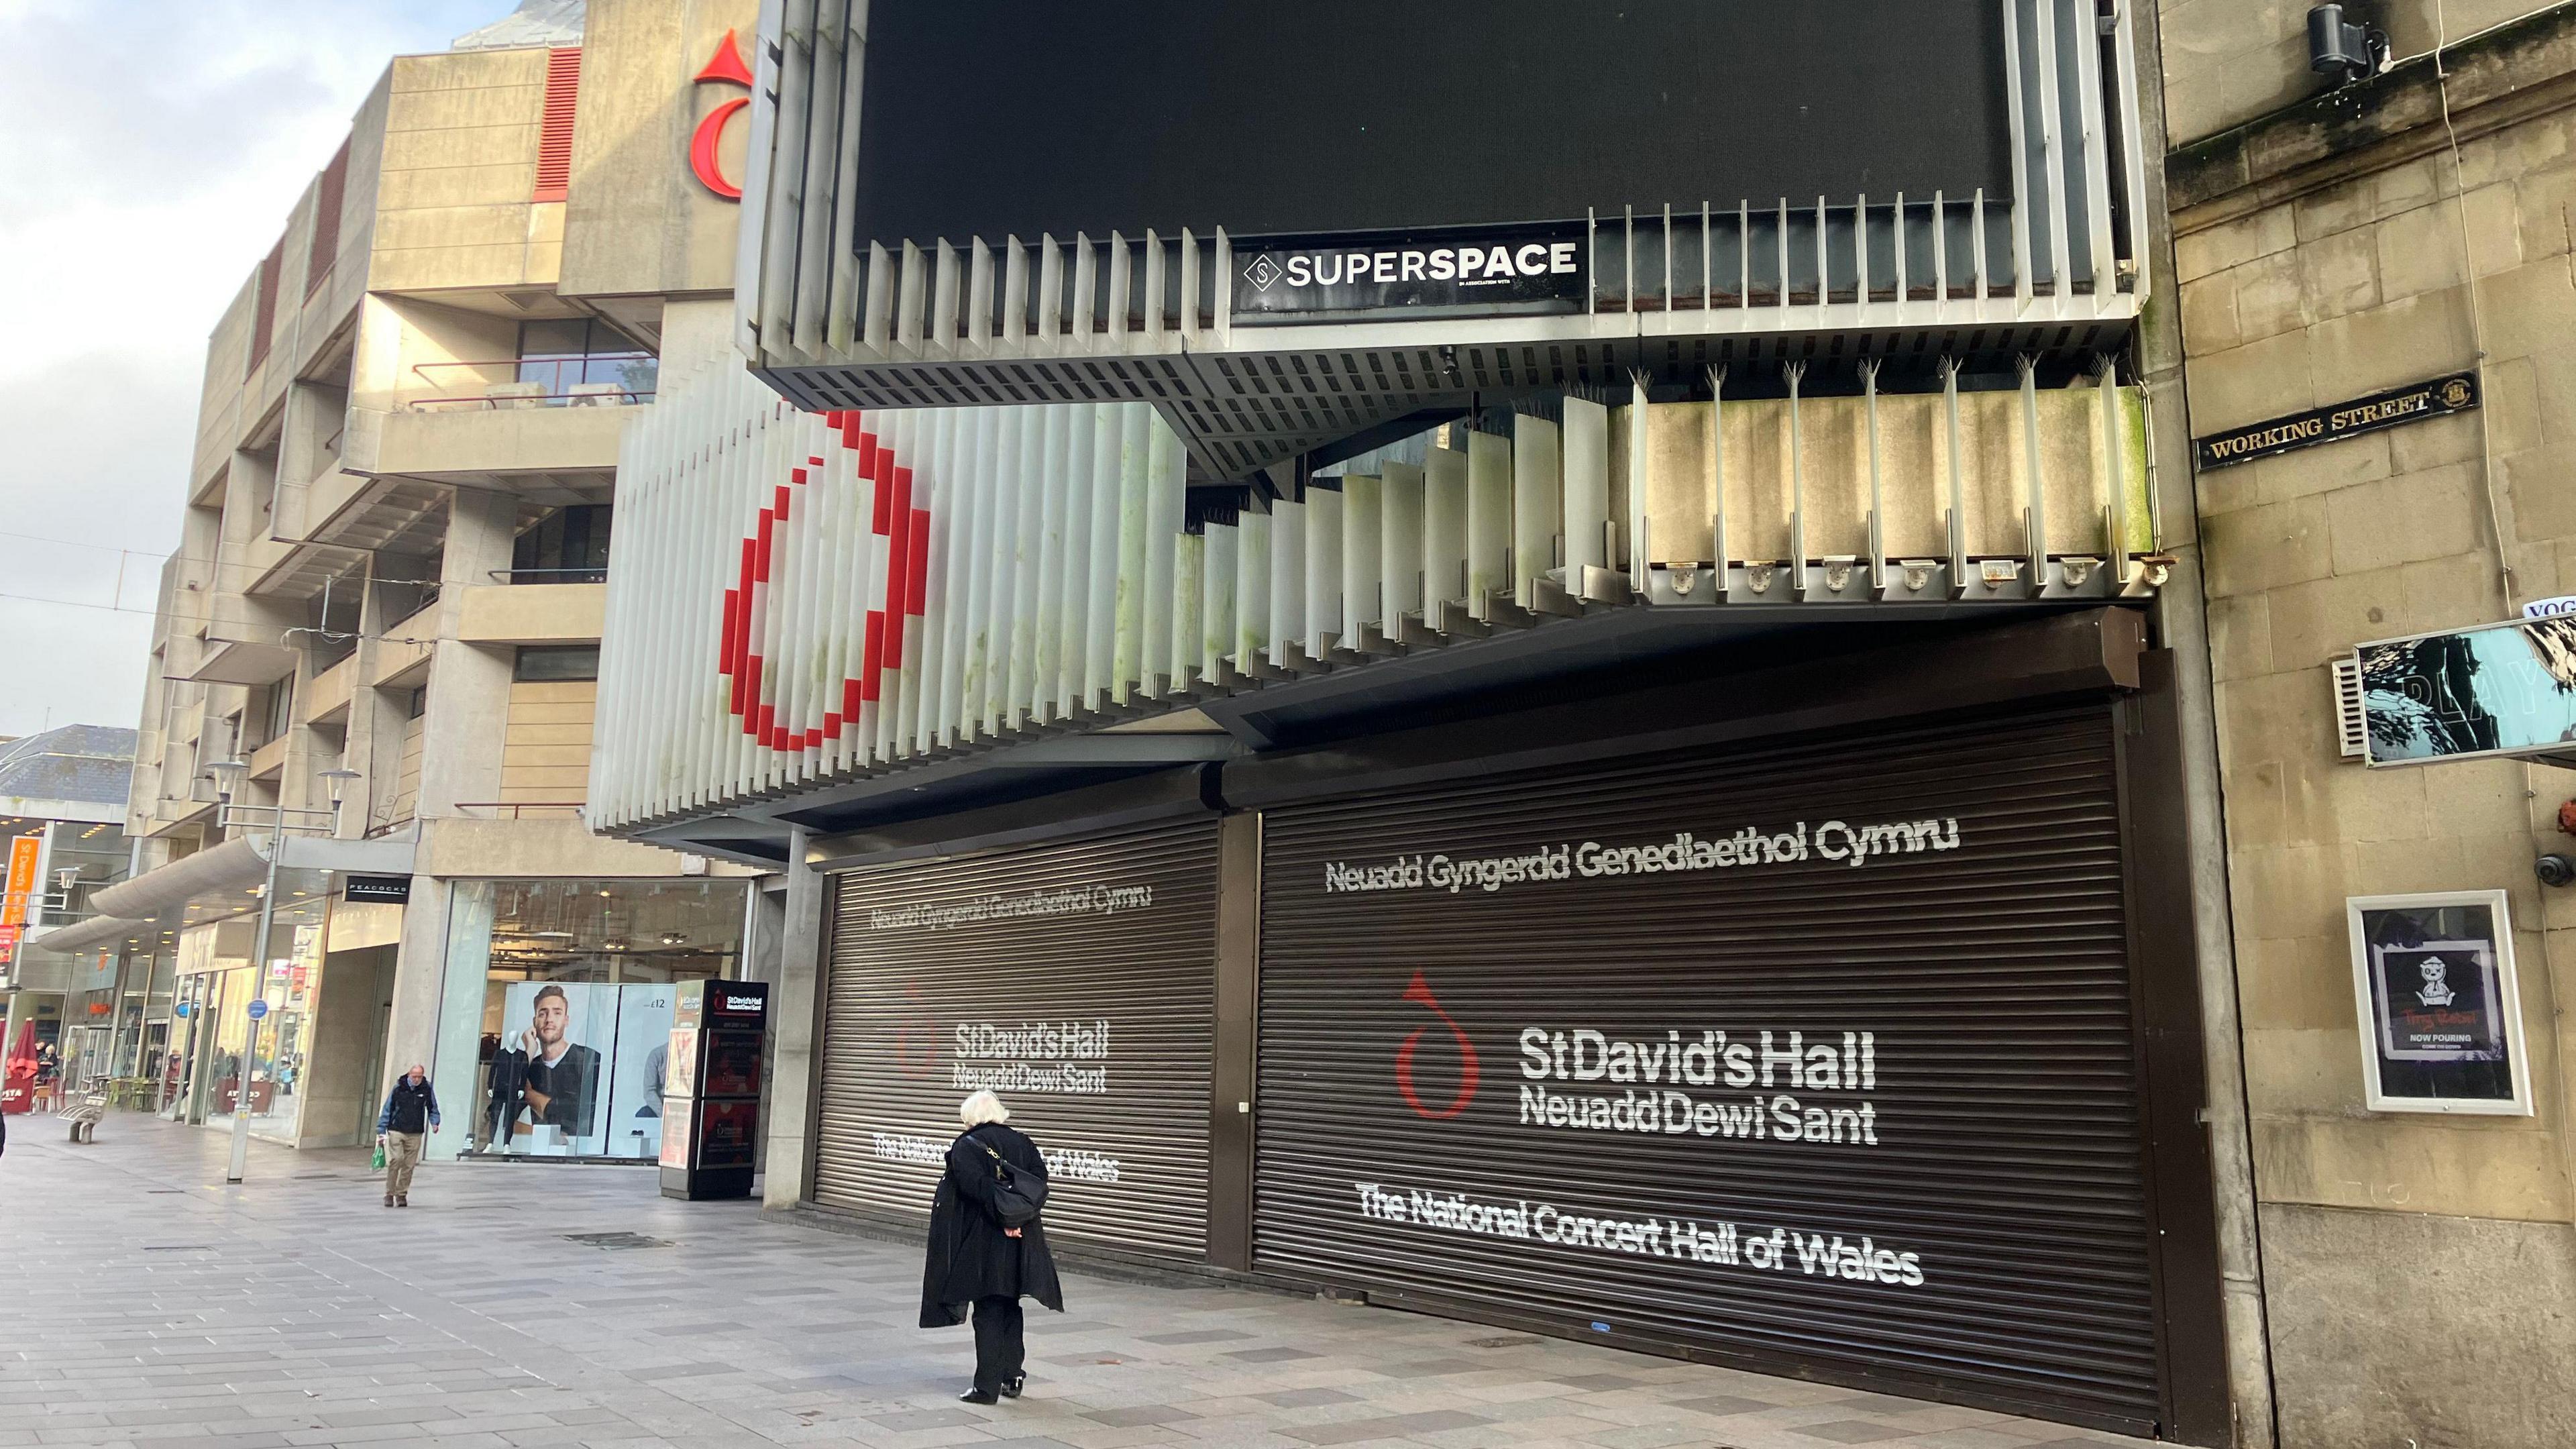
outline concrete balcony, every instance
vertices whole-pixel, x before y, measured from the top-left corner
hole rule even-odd
[[[357,675],[357,661],[354,652],[313,677],[306,689],[305,704],[307,721],[314,724],[346,723],[346,714],[354,692]]]
[[[254,750],[249,761],[249,778],[255,781],[274,783],[281,779],[288,752],[288,736],[282,732],[278,738],[272,740]]]
[[[606,585],[599,583],[513,585],[497,584],[472,586],[462,591],[458,637],[468,642],[486,644],[590,643],[602,637]]]
[[[225,561],[236,577],[253,581],[255,586],[246,592],[257,592],[256,582],[265,578],[291,557],[297,549],[293,541],[259,535],[234,546],[234,557]]]
[[[374,667],[368,682],[372,686],[384,686],[430,659],[439,630],[441,601],[434,599],[414,613],[387,626],[377,648]]]
[[[384,415],[371,458],[349,458],[343,468],[383,478],[468,486],[513,492],[550,506],[607,500],[625,425],[647,405],[424,407]]]
[[[261,686],[294,672],[298,659],[296,650],[246,639],[208,639],[194,666],[178,677],[198,683]]]

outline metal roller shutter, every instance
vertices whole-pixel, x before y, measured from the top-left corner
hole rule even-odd
[[[1272,812],[1265,824],[1255,1265],[1269,1272],[1475,1316],[1667,1346],[1849,1381],[1876,1380],[2142,1431],[2157,1420],[2159,1376],[2112,715],[2099,707],[2071,715],[1384,795]],[[1585,874],[1585,844],[1649,847],[1626,874]],[[1452,892],[1452,869],[1546,852],[1534,869],[1493,864]]]
[[[993,1086],[1051,1161],[1050,1232],[1057,1240],[1187,1260],[1204,1256],[1213,1017],[1216,824],[1212,818],[1156,830],[851,874],[839,880],[826,1017],[814,1201],[925,1219],[962,1098],[978,1086]]]

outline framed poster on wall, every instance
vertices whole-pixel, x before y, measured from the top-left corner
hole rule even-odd
[[[2368,1106],[2372,1111],[2532,1115],[2532,1105],[2506,894],[2492,890],[2347,898],[2347,904]]]

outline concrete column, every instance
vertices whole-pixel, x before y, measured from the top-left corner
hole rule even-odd
[[[507,495],[460,489],[453,494],[440,575],[443,596],[423,727],[418,815],[425,820],[457,814],[457,803],[499,800],[502,762],[514,651],[466,644],[455,637],[466,589],[492,582],[489,571],[508,568],[515,531],[517,500]]]
[[[366,1078],[369,1054],[374,1046],[375,972],[371,952],[341,952],[325,956],[313,1002],[312,1046],[300,1087],[303,1103],[297,1131],[298,1147],[322,1147],[361,1144],[372,1139],[374,1082]]]
[[[763,1045],[764,1061],[776,1061],[778,1026],[774,997],[779,984],[785,921],[785,878],[765,875],[746,882],[743,936],[739,972],[742,979],[764,983],[772,988],[773,1010],[766,1025]],[[769,1132],[762,1130],[755,1143],[755,1173],[766,1173],[770,1140]]]
[[[2147,260],[2153,304],[2142,319],[2137,353],[2155,430],[2148,443],[2153,470],[2150,501],[2158,544],[2178,561],[2152,607],[2156,638],[2176,658],[2176,705],[2181,724],[2185,810],[2192,840],[2204,843],[2189,863],[2206,1071],[2206,1111],[2226,1330],[2229,1385],[2240,1449],[2270,1449],[2277,1436],[2227,870],[2214,693],[2181,335],[2170,212],[2161,165],[2146,167]],[[2138,36],[2143,152],[2159,159],[2168,151],[2162,87],[2148,82],[2164,74],[2157,6],[2134,7]]]
[[[445,880],[415,875],[403,917],[384,1060],[378,1081],[367,1085],[366,1091],[380,1098],[395,1076],[416,1062],[431,1065],[443,1116],[452,1130],[460,1130],[471,1107],[471,1080],[451,1084],[438,1076],[437,1051],[447,949],[449,885]]]
[[[220,1033],[220,1012],[223,1005],[222,973],[211,976],[207,989],[209,997],[195,1007],[197,1026],[194,1041],[194,1062],[190,1074],[190,1087],[182,1119],[192,1125],[202,1125],[210,1115],[213,1098],[212,1078]]]
[[[813,1137],[819,1129],[817,1073],[824,995],[823,955],[826,938],[827,881],[808,864],[808,833],[795,828],[789,838],[784,924],[773,992],[773,1052],[768,1075],[768,1147],[763,1199],[765,1210],[787,1210],[810,1195]]]

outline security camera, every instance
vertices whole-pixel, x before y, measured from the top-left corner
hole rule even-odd
[[[2544,886],[2561,887],[2576,881],[2576,861],[2563,854],[2552,853],[2539,856],[2535,863],[2535,873]]]
[[[2344,17],[2345,6],[2339,2],[2312,6],[2307,18],[2309,60],[2311,71],[2331,78],[2337,87],[2374,75],[2384,68],[2389,54],[2389,37],[2377,27],[2347,22]]]

